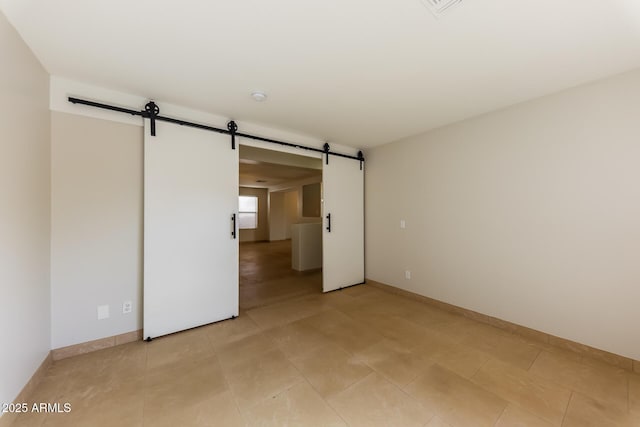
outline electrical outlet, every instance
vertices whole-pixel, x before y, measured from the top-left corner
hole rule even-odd
[[[101,320],[106,319],[110,317],[109,309],[109,305],[101,305],[97,307],[97,316],[98,320]]]
[[[129,301],[124,301],[122,307],[122,312],[123,314],[127,314],[132,312],[132,301],[127,300]]]
[[[401,219],[400,222],[400,227],[401,229],[405,229],[406,227],[406,223],[404,219]]]
[[[407,270],[405,270],[405,279],[411,279],[411,271]]]

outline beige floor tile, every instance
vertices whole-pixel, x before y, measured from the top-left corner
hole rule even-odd
[[[144,380],[136,380],[129,383],[120,383],[107,386],[96,383],[87,384],[71,391],[60,399],[60,404],[67,403],[71,404],[70,413],[50,413],[42,426],[105,426],[122,425],[141,426],[143,422],[144,394]]]
[[[207,326],[205,330],[210,341],[213,347],[217,349],[229,343],[260,332],[260,330],[255,322],[245,313],[240,313],[239,317],[220,322]]]
[[[413,352],[397,346],[395,342],[386,339],[357,353],[358,359],[365,363],[376,371],[395,384],[399,386],[405,386],[424,373],[433,362],[429,359],[421,354]]]
[[[366,293],[360,293],[357,295],[351,295],[363,300],[374,299],[379,297],[382,295],[389,294],[388,292],[381,289],[377,288],[371,284],[365,283],[365,287],[363,289],[367,291]]]
[[[327,304],[331,306],[335,309],[343,309],[349,311],[353,307],[357,307],[361,298],[351,296],[340,291],[335,291],[323,294],[323,298]]]
[[[65,376],[59,371],[58,375],[54,376],[45,375],[26,402],[30,404],[44,402],[58,402],[64,396],[68,389],[68,384],[67,377]]]
[[[423,426],[432,418],[433,414],[417,402],[410,398],[397,387],[376,373],[372,373],[364,379],[346,390],[329,398],[329,403],[351,427],[400,426],[406,427],[417,426]]]
[[[453,320],[448,322],[428,324],[423,324],[421,325],[443,336],[446,336],[447,339],[456,343],[459,343],[473,332],[473,328],[477,327],[477,322],[465,318],[461,316]]]
[[[437,327],[437,325],[449,324],[459,322],[463,319],[461,316],[429,305],[425,303],[420,309],[411,312],[406,315],[407,320],[424,327]]]
[[[560,426],[571,395],[571,391],[541,377],[491,358],[472,378],[472,381],[506,400],[512,402],[544,419],[553,425]]]
[[[305,357],[291,359],[292,362],[318,392],[321,396],[326,397],[337,393],[344,390],[352,384],[367,376],[371,372],[370,368],[355,357],[335,344],[331,344],[318,349]]]
[[[17,415],[14,421],[9,427],[38,427],[42,426],[46,419],[48,415],[47,413],[31,412],[30,411],[25,413],[21,413]],[[2,417],[7,417],[10,415],[5,415]]]
[[[431,422],[427,423],[425,427],[453,427],[448,423],[447,423],[441,418],[437,416],[435,416],[429,421]]]
[[[308,317],[330,308],[330,306],[321,301],[321,296],[313,295],[299,298],[291,299],[278,303],[259,308],[251,309],[246,312],[256,323],[260,328],[264,330],[290,323],[303,318]]]
[[[305,380],[298,371],[278,349],[265,352],[246,359],[241,362],[224,369],[226,379],[240,410],[244,411],[264,399],[271,398],[295,384]]]
[[[553,427],[554,425],[510,403],[505,410],[494,427]]]
[[[91,370],[92,366],[86,366],[86,363],[83,363],[83,355],[80,355],[60,360],[54,361],[53,362],[45,373],[45,378],[49,378],[53,380],[62,382],[69,373],[84,369],[87,370]],[[96,366],[97,364],[92,365]]]
[[[627,373],[622,369],[592,361],[578,361],[573,357],[567,357],[560,353],[551,353],[543,351],[532,366],[529,372],[555,382],[563,386],[617,407],[621,410],[627,411],[628,396]]]
[[[577,392],[573,392],[562,427],[636,427],[640,425],[640,416],[636,414],[629,414],[627,411],[621,410],[618,407],[607,404]]]
[[[163,411],[159,413],[149,413],[145,412],[144,423],[144,427],[174,427],[178,426],[201,427],[215,427],[219,426],[230,427],[241,427],[246,425],[236,405],[231,392],[227,391],[217,394],[207,399],[196,402],[186,402],[181,408],[171,411]],[[126,422],[112,425],[127,426]]]
[[[158,368],[162,369],[176,363],[181,363],[187,360],[196,360],[210,358],[215,352],[213,347],[207,336],[205,327],[191,330],[177,333],[157,338],[145,344],[147,348],[147,369],[154,369]]]
[[[369,294],[360,298],[361,303],[358,307],[358,312],[375,315],[398,316],[409,316],[413,313],[422,309],[422,304],[404,297],[391,294],[382,291],[378,291],[374,294]]]
[[[493,426],[508,403],[491,392],[448,370],[437,365],[432,365],[426,373],[403,389],[413,396],[427,408],[449,423],[455,426],[465,426],[469,425],[480,426]]]
[[[289,358],[300,357],[304,356],[323,346],[330,345],[331,343],[326,336],[302,321],[299,321],[266,331],[265,334],[275,341],[279,349]]]
[[[97,411],[87,410],[78,411],[74,410],[67,414],[48,414],[44,422],[41,426],[44,427],[58,427],[83,426],[108,427],[113,425],[110,420],[105,420],[100,418],[100,415]],[[138,427],[142,426],[142,418],[137,419],[133,419],[126,425],[134,427]]]
[[[629,397],[629,410],[634,413],[640,414],[640,374],[630,373],[628,375]]]
[[[546,352],[577,362],[581,362],[583,358],[582,355],[573,351],[551,345],[552,344],[538,342],[536,345]]]
[[[360,314],[357,311],[349,314],[351,316],[375,330],[386,338],[396,343],[396,345],[408,349],[412,349],[428,341],[434,337],[434,332],[413,323],[397,316]]]
[[[248,336],[228,343],[221,346],[217,351],[217,355],[220,362],[223,367],[231,366],[235,364],[241,363],[248,359],[277,348],[275,341],[262,333]]]
[[[141,406],[143,403],[145,383],[143,376],[135,376],[124,382],[121,378],[112,378],[107,373],[102,373],[96,376],[90,376],[84,373],[80,376],[76,372],[67,381],[68,386],[63,394],[59,396],[59,401],[71,403],[73,414],[86,410],[96,410],[101,408],[108,412],[111,408],[119,403],[125,402],[127,405],[131,404]]]
[[[308,313],[312,313],[311,315],[317,314],[329,310],[334,309],[333,305],[329,303],[325,296],[327,294],[321,293],[311,295],[307,295],[302,297],[291,299],[290,303],[296,305],[302,306],[306,311],[303,317],[301,317],[297,320],[304,318],[309,317]]]
[[[88,375],[92,377],[96,377],[105,375],[115,376],[118,372],[128,376],[134,375],[139,372],[144,372],[146,364],[147,352],[147,344],[142,341],[105,349],[57,361],[55,361],[46,374],[48,377],[66,380],[71,375],[79,378]]]
[[[411,351],[415,353],[432,359],[436,357],[440,354],[451,349],[456,345],[454,341],[448,339],[446,336],[425,328],[425,333],[419,341],[418,346],[411,348]]]
[[[145,365],[145,348],[143,343],[134,343],[103,350],[75,358],[54,362],[37,388],[29,399],[29,403],[71,403],[71,414],[34,415],[32,419],[20,421],[26,425],[38,425],[46,417],[45,425],[65,425],[82,424],[91,425],[91,420],[99,415],[101,424],[109,420],[116,421],[121,414],[128,416],[134,426],[142,417]],[[118,406],[122,407],[114,410]]]
[[[272,304],[307,295],[320,294],[322,287],[322,273],[319,271],[309,274],[292,271],[290,265],[286,267],[292,277],[276,278],[253,284],[249,284],[244,281],[241,275],[240,290],[240,310],[246,310],[261,307]]]
[[[417,348],[415,352],[427,355],[441,366],[446,368],[466,378],[471,378],[491,357],[483,352],[464,345],[441,339],[439,344],[435,345],[431,344]]]
[[[357,285],[342,289],[339,292],[352,297],[360,297],[366,295],[379,294],[380,290],[370,285],[364,284],[360,284],[362,285]]]
[[[227,389],[227,384],[221,368],[216,358],[207,359],[177,364],[167,369],[159,369],[149,372],[145,379],[144,408],[144,414],[145,418],[152,415],[169,414],[179,410],[183,407],[208,400]]]
[[[349,324],[343,329],[338,329],[324,332],[325,336],[330,340],[337,344],[349,352],[354,353],[380,341],[385,338],[376,332],[366,328],[366,326],[358,324]]]
[[[146,366],[148,343],[142,341],[138,341],[105,349],[84,355],[86,359],[87,366],[93,374],[107,374],[111,377],[116,377],[126,379],[137,376],[145,371]]]
[[[312,427],[317,426],[338,427],[347,426],[344,422],[332,408],[318,394],[307,382],[303,381],[273,397],[262,401],[244,412],[244,416],[248,426],[274,427],[287,426],[307,426]]]
[[[125,392],[118,390],[104,396],[103,401],[98,405],[98,409],[93,415],[98,417],[105,425],[114,426],[133,425],[142,425],[144,414],[144,393],[143,389],[138,389]]]
[[[333,329],[354,321],[350,316],[339,310],[332,308],[327,310],[297,321],[297,323],[314,328],[321,331],[324,329]]]
[[[366,325],[350,318],[341,313],[332,313],[332,317],[317,318],[309,319],[310,325],[325,336],[330,340],[349,352],[354,353],[372,345],[384,339],[383,336]]]
[[[486,325],[478,324],[472,330],[460,343],[486,353],[497,359],[523,369],[528,369],[532,364],[540,352],[540,348],[532,343],[521,337],[507,333],[497,328]]]

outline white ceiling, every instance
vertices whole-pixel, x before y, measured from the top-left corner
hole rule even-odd
[[[239,145],[239,182],[240,186],[263,188],[272,188],[284,184],[311,178],[322,178],[322,159],[314,158],[242,145]]]
[[[91,1],[79,0],[0,0],[0,7],[51,74],[230,117],[295,131],[353,147],[373,146],[640,66],[640,9],[638,0],[467,0],[438,20],[417,0],[271,0],[184,0],[180,1],[130,0]],[[266,103],[255,103],[249,93],[258,88],[269,94]]]
[[[303,180],[310,178],[318,178],[322,176],[321,170],[261,162],[248,163],[241,160],[239,166],[239,185],[247,187],[266,188],[273,187],[290,182]]]

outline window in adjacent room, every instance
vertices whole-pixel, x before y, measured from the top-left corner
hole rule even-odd
[[[239,196],[239,229],[256,229],[258,225],[258,198],[255,196]]]

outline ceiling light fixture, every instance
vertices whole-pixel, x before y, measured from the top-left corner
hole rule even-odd
[[[254,100],[258,102],[262,102],[266,100],[267,96],[263,91],[253,91],[251,94],[251,96]]]
[[[460,4],[463,0],[421,0],[424,6],[437,18],[443,15],[456,5]]]

